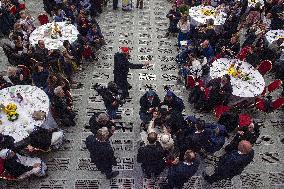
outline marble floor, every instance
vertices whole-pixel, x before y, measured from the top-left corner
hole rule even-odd
[[[86,63],[83,70],[76,75],[76,79],[85,85],[80,89],[72,90],[75,109],[78,115],[76,119],[77,126],[65,129],[67,140],[59,151],[42,155],[49,168],[48,177],[43,179],[33,178],[17,182],[7,182],[0,180],[0,189],[131,189],[159,189],[159,184],[165,181],[166,171],[156,180],[148,180],[143,178],[140,166],[136,161],[136,157],[140,136],[138,107],[139,99],[145,91],[147,84],[155,88],[161,99],[164,95],[164,85],[171,86],[175,93],[184,99],[186,106],[184,114],[200,116],[208,122],[216,121],[212,114],[199,115],[187,102],[187,92],[183,86],[177,84],[177,66],[175,62],[176,50],[176,38],[164,38],[168,25],[166,15],[171,5],[165,0],[144,0],[144,10],[135,9],[127,13],[120,10],[113,11],[110,3],[98,20],[107,44],[100,51],[98,63]],[[91,132],[84,128],[93,112],[101,112],[105,111],[101,97],[96,93],[92,87],[95,83],[107,84],[113,77],[112,73],[113,57],[120,47],[125,45],[131,48],[131,62],[136,63],[142,63],[150,58],[152,66],[148,69],[136,70],[131,70],[128,77],[130,83],[133,87],[130,92],[130,97],[125,105],[119,111],[123,118],[117,124],[125,128],[116,131],[110,140],[118,158],[118,164],[114,169],[120,171],[119,177],[107,181],[90,161],[89,156],[84,145],[84,140]],[[283,131],[284,121],[283,112],[277,112],[266,115],[256,112],[254,117],[261,125],[261,135],[254,148],[256,153],[254,160],[241,175],[234,177],[231,181],[226,180],[210,185],[206,184],[201,176],[203,170],[211,171],[218,158],[223,152],[219,152],[203,161],[197,174],[186,183],[185,188],[204,189],[202,188],[239,189],[279,189],[284,187]],[[33,16],[43,11],[42,1],[28,0],[27,6]],[[1,49],[0,54],[0,61],[1,70],[7,65],[7,61]],[[272,76],[268,74],[267,81],[271,80]]]

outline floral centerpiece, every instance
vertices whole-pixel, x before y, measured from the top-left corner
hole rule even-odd
[[[10,103],[6,106],[1,105],[3,106],[1,106],[3,111],[4,111],[7,116],[8,120],[13,122],[18,119],[19,115],[16,111],[17,109],[17,108],[16,104],[12,103]]]
[[[230,68],[227,70],[227,74],[235,78],[239,78],[245,81],[250,80],[249,75],[250,74],[243,73],[239,66],[238,65],[235,69],[235,64],[231,64]]]
[[[215,15],[215,11],[214,10],[206,9],[202,9],[201,11],[203,15],[208,16],[210,16]]]
[[[59,35],[61,38],[62,34],[61,30],[59,26],[55,21],[51,27],[51,30],[50,35],[52,39],[57,39]]]

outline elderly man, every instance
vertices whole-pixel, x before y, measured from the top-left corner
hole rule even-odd
[[[127,80],[129,69],[140,69],[147,65],[147,62],[145,65],[141,64],[134,64],[129,62],[129,56],[130,58],[129,52],[129,48],[125,47],[121,47],[121,52],[116,53],[114,56],[114,68],[113,72],[114,76],[114,81],[121,90],[122,90],[123,96],[125,98],[129,97],[129,93],[128,91],[131,87]]]
[[[99,113],[101,114],[96,113],[90,118],[89,122],[90,128],[92,133],[94,134],[98,133],[96,132],[103,127],[106,127],[108,129],[109,133],[109,137],[111,137],[113,134],[115,130],[115,123],[111,121],[109,116],[105,113]]]
[[[109,141],[108,142],[109,135],[108,128],[104,127],[98,130],[96,135],[91,135],[86,138],[86,146],[90,153],[91,162],[95,163],[96,166],[101,173],[105,174],[107,179],[110,179],[115,177],[120,173],[117,171],[112,171],[112,166],[117,164],[116,159],[114,155],[114,152]]]
[[[221,157],[215,170],[213,175],[209,176],[208,175],[204,173],[203,175],[205,180],[211,184],[219,180],[225,179],[228,178],[232,178],[237,175],[241,173],[248,164],[253,160],[254,154],[251,143],[247,141],[243,140],[242,142],[241,140],[238,146],[238,150],[235,150],[229,153],[227,153]]]
[[[75,126],[76,123],[75,123],[74,119],[76,115],[73,111],[72,108],[73,107],[68,106],[67,101],[67,97],[66,99],[64,91],[62,87],[63,86],[59,86],[54,89],[54,100],[53,105],[54,103],[55,110],[63,126],[67,126],[67,127],[71,126]]]

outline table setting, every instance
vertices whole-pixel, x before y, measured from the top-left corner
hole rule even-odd
[[[30,43],[34,46],[38,44],[38,40],[44,40],[46,48],[50,50],[61,49],[59,48],[63,47],[63,43],[66,39],[67,40],[71,43],[72,43],[76,40],[79,33],[75,25],[73,25],[67,22],[51,22],[53,23],[48,23],[37,28],[32,32],[29,38]]]
[[[35,127],[39,127],[43,125],[46,120],[49,113],[49,99],[45,92],[39,88],[34,86],[26,85],[17,85],[0,90],[0,134],[12,136],[15,140],[15,142],[19,142],[23,140],[28,137]]]
[[[219,9],[218,10],[215,8],[211,6],[205,6],[201,5],[199,6],[192,7],[189,9],[189,13],[191,24],[192,25],[197,26],[202,25],[207,23],[207,20],[212,19],[214,20],[214,25],[216,26],[220,26],[224,24],[226,20],[227,16],[227,15],[223,10]]]
[[[210,75],[212,79],[214,79],[222,76],[226,74],[230,75],[231,79],[231,83],[233,90],[232,94],[235,96],[239,97],[248,98],[255,97],[259,95],[263,92],[265,86],[265,82],[263,77],[259,72],[258,70],[253,67],[253,66],[246,62],[235,59],[220,58],[214,61],[210,69]]]

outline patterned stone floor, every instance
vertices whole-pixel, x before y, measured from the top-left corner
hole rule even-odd
[[[130,12],[112,11],[110,3],[98,20],[106,40],[107,44],[100,52],[98,64],[85,64],[85,69],[76,76],[77,80],[84,84],[83,89],[73,90],[75,109],[78,114],[76,127],[66,129],[66,137],[68,141],[59,151],[46,154],[42,157],[47,163],[49,170],[49,176],[44,179],[31,178],[20,182],[5,182],[0,180],[0,189],[136,189],[159,189],[159,183],[165,182],[166,170],[157,181],[143,179],[140,166],[136,161],[136,157],[140,134],[139,129],[138,102],[148,84],[154,87],[162,99],[164,94],[163,85],[170,85],[177,95],[183,97],[187,107],[184,113],[190,115],[194,114],[208,121],[216,121],[212,115],[201,115],[195,112],[186,102],[187,91],[181,86],[177,85],[177,67],[174,61],[176,53],[175,38],[170,39],[164,38],[168,23],[166,14],[171,5],[165,0],[144,0],[145,6],[143,10],[134,10]],[[131,70],[128,81],[133,85],[128,102],[119,110],[123,118],[118,124],[127,128],[116,131],[111,140],[115,153],[118,158],[118,165],[114,168],[120,171],[119,177],[108,180],[96,170],[95,166],[90,163],[89,155],[84,146],[84,139],[91,133],[84,128],[93,112],[103,112],[104,108],[102,100],[92,88],[93,83],[100,83],[105,84],[113,78],[112,72],[113,56],[121,46],[125,45],[131,47],[131,61],[135,63],[141,63],[150,58],[152,67],[146,70]],[[242,175],[234,177],[231,182],[227,180],[208,186],[201,177],[202,170],[212,171],[213,166],[222,152],[216,154],[203,162],[196,176],[192,177],[185,187],[187,189],[192,188],[196,189],[207,188],[224,188],[229,189],[238,188],[247,189],[251,188],[274,189],[284,188],[283,155],[283,112],[277,112],[267,115],[256,113],[255,117],[262,125],[260,139],[254,148],[256,153],[254,160],[246,169]],[[26,2],[31,13],[35,15],[42,11],[42,1],[31,0]],[[5,66],[7,62],[1,49],[1,71]],[[268,76],[269,81],[272,76]]]

